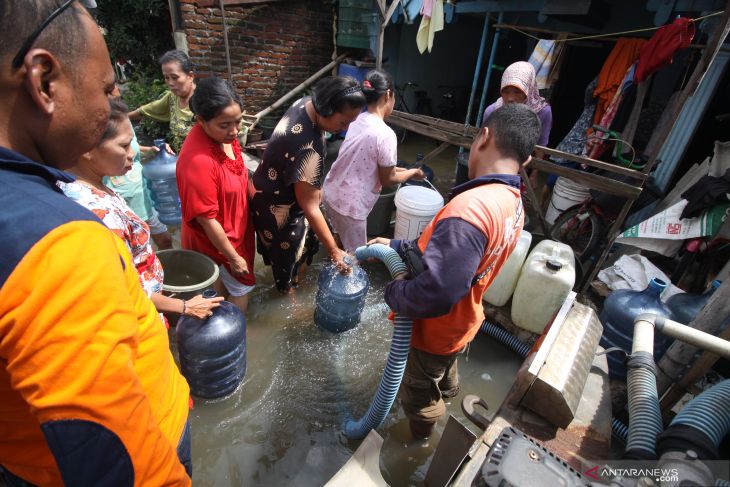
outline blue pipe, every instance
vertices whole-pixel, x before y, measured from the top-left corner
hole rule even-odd
[[[656,459],[656,443],[657,437],[663,430],[656,383],[656,376],[653,372],[644,368],[630,368],[628,372],[627,385],[629,416],[629,425],[628,438],[624,458],[641,459]]]
[[[396,315],[392,342],[385,369],[376,393],[365,415],[358,420],[347,420],[344,426],[344,434],[351,439],[363,439],[371,430],[380,426],[390,410],[394,402],[402,380],[409,352],[412,327],[412,319]],[[374,244],[357,248],[354,256],[359,260],[366,260],[370,258],[376,258],[384,262],[393,277],[408,271],[406,266],[396,251],[387,246],[380,244]]]
[[[512,351],[518,354],[522,359],[526,358],[531,348],[531,347],[521,341],[514,335],[496,325],[485,320],[479,330],[504,345]]]
[[[464,126],[465,130],[469,126],[476,94],[485,48],[488,34],[489,22],[489,15],[485,14],[483,29],[478,56],[474,73],[473,79]],[[463,147],[459,147],[458,155],[462,154],[465,150]],[[457,161],[457,165],[456,170],[458,170],[458,158]]]
[[[467,127],[470,123],[471,116],[480,74],[481,72],[481,67],[485,50],[489,27],[489,15],[485,14],[484,22],[480,46],[473,79],[469,100],[467,113],[465,121],[465,127]]]
[[[688,425],[706,434],[717,447],[730,430],[730,379],[726,379],[700,394],[682,409],[673,420],[670,425]]]
[[[485,79],[478,112],[477,114],[476,127],[481,127],[482,123],[482,115],[484,111],[487,93],[492,73],[494,61],[500,36],[500,29],[496,29],[493,39]],[[497,22],[498,24],[502,24],[503,20],[503,11],[500,11]]]

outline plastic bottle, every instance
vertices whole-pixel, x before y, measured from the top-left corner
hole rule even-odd
[[[714,293],[721,284],[720,280],[714,280],[709,288],[702,294],[683,293],[674,295],[667,300],[666,305],[670,310],[674,316],[674,320],[684,324],[689,325],[704,307]]]
[[[213,315],[203,321],[186,315],[179,319],[176,330],[181,372],[188,381],[192,394],[202,398],[210,399],[224,397],[234,392],[246,374],[246,321],[242,312],[234,305],[226,301],[221,301],[220,307],[213,309]],[[210,298],[215,297],[216,293],[210,290],[203,293],[203,297]]]
[[[562,243],[550,240],[543,240],[532,251],[522,267],[518,281],[512,298],[511,317],[514,324],[531,332],[541,334],[546,326],[552,319],[563,303],[573,287],[575,280],[574,254],[570,247]]]
[[[606,299],[599,317],[604,329],[600,344],[606,349],[618,346],[630,355],[633,339],[634,319],[640,314],[649,313],[673,319],[671,311],[662,303],[660,296],[668,284],[657,278],[651,280],[646,289],[642,291],[637,291],[625,289],[612,292]],[[623,354],[614,352],[607,354],[610,375],[614,378],[623,380],[626,376],[626,371]],[[667,338],[656,331],[654,341],[654,359],[659,359],[666,349],[669,342]]]
[[[164,139],[155,139],[154,144],[159,150],[155,158],[143,165],[143,174],[145,179],[160,220],[164,223],[170,225],[180,225],[182,220],[180,200],[176,180],[176,168],[177,156],[170,154],[166,151]]]
[[[529,232],[522,230],[514,249],[498,274],[483,295],[483,299],[493,306],[501,306],[505,305],[513,293],[516,287],[520,272],[527,256],[532,240],[532,236]]]
[[[349,330],[357,326],[360,321],[360,316],[365,304],[365,300],[369,287],[369,280],[364,270],[358,265],[352,266],[352,272],[346,275],[339,272],[334,265],[328,265],[320,271],[318,278],[318,286],[314,316],[314,322],[319,326],[333,333],[338,333]]]

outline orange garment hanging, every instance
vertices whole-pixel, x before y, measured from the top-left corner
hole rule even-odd
[[[628,68],[637,60],[642,47],[647,41],[643,39],[631,38],[620,38],[606,60],[600,72],[596,89],[594,91],[594,95],[597,99],[597,103],[593,120],[594,124],[598,124],[607,108],[621,84]]]

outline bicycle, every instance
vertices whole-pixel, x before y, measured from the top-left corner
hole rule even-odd
[[[601,243],[607,235],[608,228],[618,215],[624,202],[624,198],[606,194],[596,190],[590,190],[590,196],[586,200],[563,211],[556,219],[549,231],[549,237],[569,245],[574,251],[576,258],[584,262],[590,259],[600,247]],[[595,172],[621,182],[634,182],[633,178],[606,171]],[[647,162],[643,155],[636,164],[633,160],[624,159],[630,166],[641,167]],[[634,208],[639,209],[643,204],[637,200]],[[647,196],[651,196],[652,190],[648,187]]]

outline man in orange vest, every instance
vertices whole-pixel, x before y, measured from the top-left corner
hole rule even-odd
[[[128,249],[94,214],[64,196],[55,183],[74,180],[64,169],[84,153],[96,146],[109,121],[109,96],[114,88],[114,74],[104,39],[90,14],[75,0],[1,0],[0,5],[0,133],[0,373],[0,485],[191,486],[188,411],[189,388],[170,354],[167,332],[155,308],[142,289]]]
[[[394,312],[413,318],[413,332],[409,357],[401,388],[401,401],[414,438],[429,438],[435,424],[445,411],[443,399],[458,395],[457,356],[476,335],[484,318],[482,296],[514,248],[522,228],[524,215],[520,194],[519,166],[528,161],[540,134],[540,121],[524,104],[506,104],[492,113],[472,143],[468,164],[470,181],[454,188],[450,202],[440,210],[418,239],[411,242],[381,239],[372,242],[389,244],[410,264],[411,274],[408,280],[398,279],[388,284],[385,290],[385,300]]]

